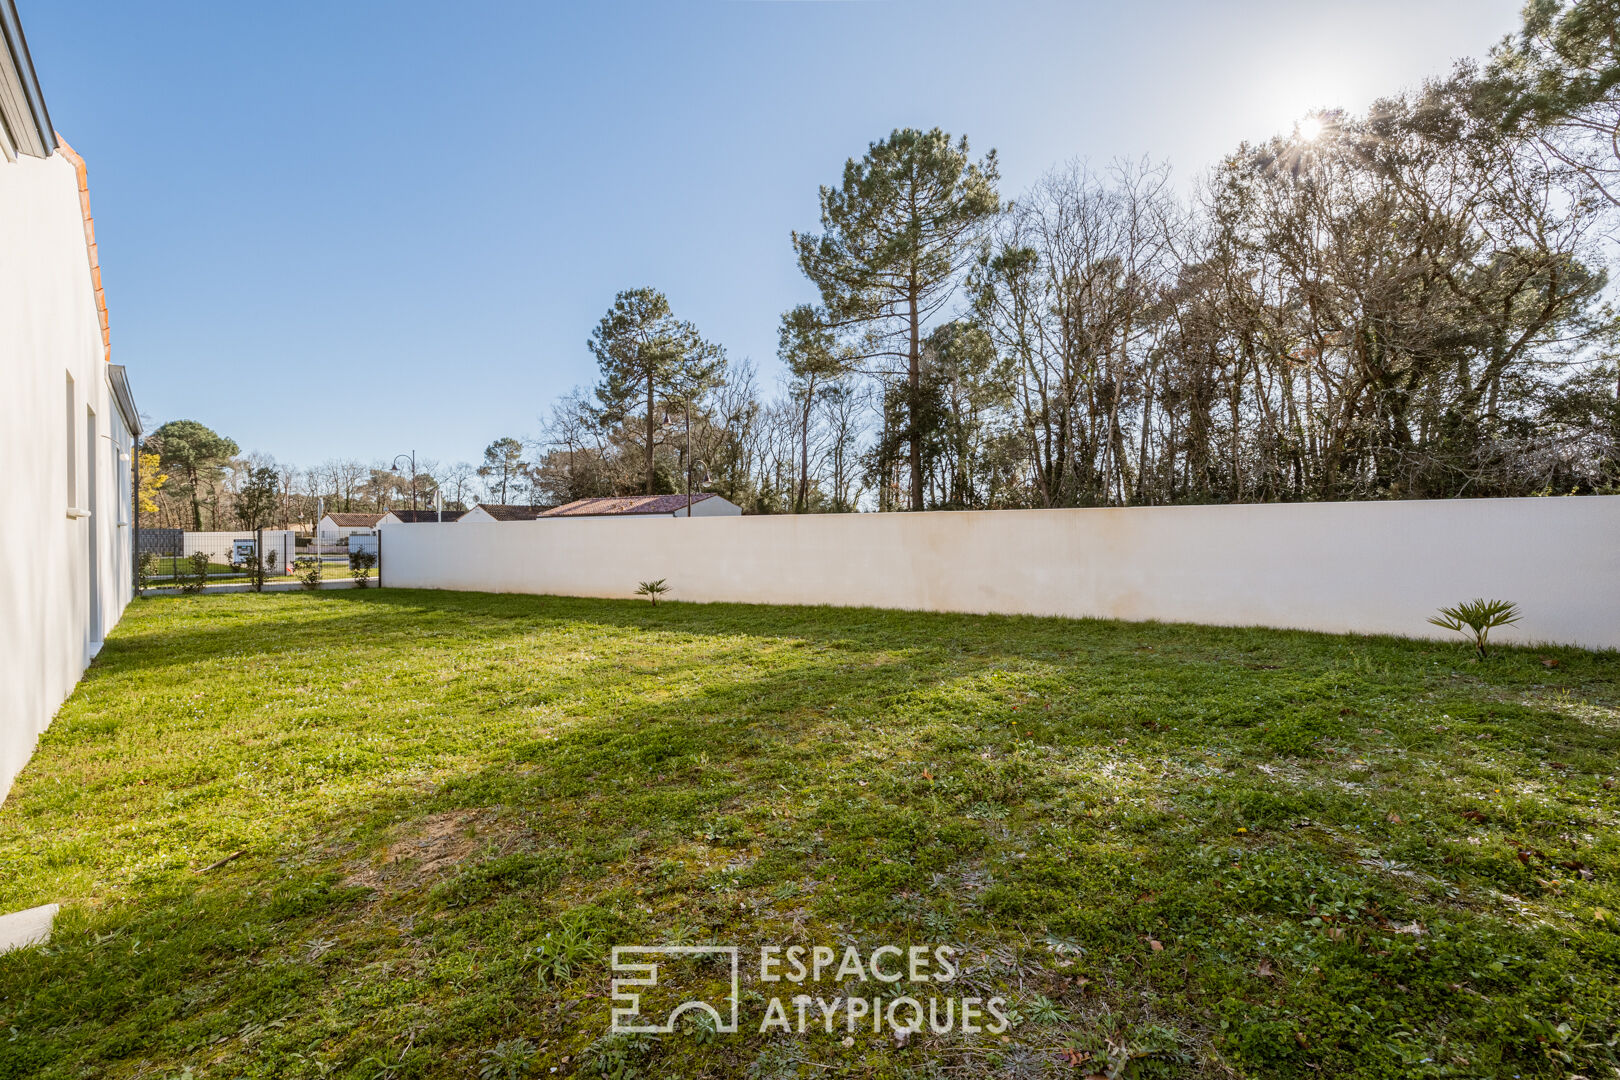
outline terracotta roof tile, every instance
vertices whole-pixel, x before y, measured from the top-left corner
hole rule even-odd
[[[512,504],[491,504],[479,503],[478,507],[500,521],[517,521],[532,520],[547,513],[550,507]]]
[[[674,514],[684,510],[687,505],[687,495],[670,495],[614,497],[577,500],[544,512],[543,517],[667,514]],[[694,492],[690,501],[694,505],[707,499],[717,497],[714,493]]]
[[[408,508],[390,511],[401,523],[430,523],[440,521],[441,512],[433,509],[409,510]],[[442,515],[442,521],[447,523],[457,521],[465,512],[457,510],[443,510]]]
[[[57,132],[55,136],[58,144],[58,150],[75,169],[88,259],[100,328],[104,347],[104,359],[110,362],[110,327],[99,265],[99,255],[96,241],[88,191],[87,168],[83,159]]]
[[[380,513],[358,512],[335,512],[324,515],[339,527],[374,527],[384,515]]]

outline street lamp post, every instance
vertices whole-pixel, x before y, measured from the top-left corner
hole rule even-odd
[[[692,471],[696,466],[699,480],[707,485],[712,480],[705,461],[700,460],[689,461],[687,486],[686,515],[690,519],[692,501],[691,497]]]
[[[702,480],[707,484],[710,479],[706,464],[694,460],[692,456],[691,423],[691,399],[696,387],[688,385],[682,395],[685,435],[686,480],[685,487],[686,499],[685,516],[691,517],[692,488],[694,473],[694,465],[703,465]],[[662,426],[663,430],[667,431],[675,425],[668,413],[666,404]]]
[[[686,495],[686,517],[691,517],[691,495],[693,468],[690,422],[690,405],[691,395],[689,391],[684,397],[685,419]]]
[[[408,455],[410,464],[411,476],[411,508],[413,512],[417,509],[417,470],[415,453],[413,449]],[[408,456],[402,453],[396,456],[391,465],[391,471],[395,473],[399,472],[399,461]]]

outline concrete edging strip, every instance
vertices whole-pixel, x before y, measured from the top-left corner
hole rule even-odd
[[[16,949],[49,942],[55,918],[59,910],[59,904],[52,903],[0,916],[0,954]]]

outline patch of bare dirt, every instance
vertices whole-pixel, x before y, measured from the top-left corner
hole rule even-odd
[[[371,859],[351,864],[351,873],[343,881],[344,886],[358,886],[388,894],[409,891],[453,871],[474,851],[484,845],[490,823],[476,811],[454,811],[429,816],[403,824],[396,838],[379,854]]]

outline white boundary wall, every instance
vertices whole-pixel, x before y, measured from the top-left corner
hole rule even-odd
[[[1620,648],[1620,496],[1506,499],[668,519],[577,519],[384,526],[382,546],[384,586],[629,598],[640,581],[666,577],[674,600],[845,606],[1170,621],[1435,637],[1449,636],[1424,621],[1440,606],[1481,596],[1518,602],[1525,613],[1521,624],[1495,633],[1502,640]]]

